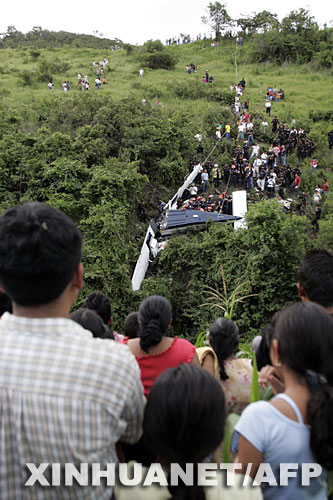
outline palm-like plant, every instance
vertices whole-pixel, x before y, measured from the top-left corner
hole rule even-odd
[[[250,297],[256,296],[259,294],[253,294],[241,295],[248,290],[250,282],[246,281],[239,283],[233,291],[229,295],[227,291],[227,286],[223,269],[223,265],[221,263],[221,272],[223,287],[223,293],[209,286],[205,287],[204,293],[208,295],[207,302],[200,306],[203,307],[217,308],[223,311],[224,317],[232,319],[234,310],[236,304],[242,302],[246,299]]]

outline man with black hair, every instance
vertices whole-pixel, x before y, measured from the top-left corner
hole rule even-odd
[[[309,301],[314,302],[324,307],[329,314],[333,316],[333,254],[323,249],[315,249],[306,254],[300,265],[298,273],[298,281],[297,286],[299,295],[302,301]],[[260,344],[256,350],[256,355],[258,370],[260,370],[268,365],[271,365],[271,362],[266,340],[268,327],[265,327]]]
[[[310,301],[315,302],[323,306],[327,310],[329,314],[333,315],[333,253],[320,249],[316,249],[309,252],[303,259],[300,265],[298,273],[298,281],[297,288],[302,301]]]
[[[24,489],[29,497],[40,497],[41,491],[37,480],[29,490],[24,485],[31,477],[32,470],[24,464],[33,463],[37,469],[41,463],[69,463],[80,469],[80,463],[98,463],[103,471],[108,463],[117,462],[115,445],[119,440],[133,444],[140,438],[143,407],[143,392],[137,363],[126,346],[93,337],[90,332],[68,318],[70,309],[83,285],[83,267],[81,263],[82,234],[69,218],[57,210],[43,203],[27,203],[4,212],[0,219],[0,286],[13,303],[13,314],[5,313],[0,322],[0,408],[2,432],[0,443],[0,497],[4,499],[22,498]],[[66,489],[62,478],[60,486],[43,490],[43,498],[55,499],[60,497],[90,499],[110,499],[113,490],[102,481],[99,486],[82,488],[78,484]],[[50,466],[43,474],[46,481],[51,482]]]
[[[10,298],[4,293],[0,291],[0,318],[4,313],[5,312],[12,312],[12,304]]]

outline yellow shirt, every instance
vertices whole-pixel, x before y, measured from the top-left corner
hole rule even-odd
[[[225,124],[225,131],[226,133],[230,133],[231,127],[231,126],[227,124],[226,126]]]
[[[206,346],[202,347],[196,348],[196,352],[198,356],[200,364],[202,367],[205,358],[208,353],[212,354],[214,359],[214,375],[217,380],[219,380],[219,365],[218,360],[216,354],[213,349],[209,346]]]

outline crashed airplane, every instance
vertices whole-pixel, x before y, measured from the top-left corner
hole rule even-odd
[[[132,287],[133,291],[139,290],[144,279],[150,262],[166,247],[167,241],[171,234],[193,227],[197,227],[205,224],[210,220],[217,222],[230,222],[234,223],[234,228],[244,227],[244,216],[247,210],[247,201],[246,190],[232,192],[232,211],[233,215],[228,215],[215,212],[208,212],[192,210],[177,209],[177,201],[183,199],[184,194],[197,176],[203,169],[199,162],[193,169],[172,199],[164,206],[158,219],[151,221],[147,230],[141,250],[132,278]]]

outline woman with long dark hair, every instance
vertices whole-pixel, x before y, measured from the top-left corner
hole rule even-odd
[[[172,320],[172,309],[168,300],[160,296],[156,295],[144,299],[140,305],[138,312],[139,334],[139,338],[127,340],[127,344],[137,360],[141,370],[141,377],[145,395],[148,396],[151,387],[156,378],[164,371],[170,367],[177,366],[182,363],[191,363],[199,365],[199,361],[196,354],[194,346],[187,340],[180,338],[174,338],[167,336],[167,332]]]
[[[269,402],[259,401],[248,406],[235,427],[239,434],[239,449],[238,460],[242,465],[242,470],[246,470],[248,464],[252,463],[251,474],[253,478],[262,462],[269,463],[279,486],[280,470],[280,463],[294,464],[295,477],[288,477],[288,486],[269,487],[263,483],[262,488],[265,500],[299,499],[326,500],[325,470],[317,477],[312,478],[309,486],[301,486],[301,465],[317,463],[330,471],[333,467],[333,320],[323,307],[311,302],[303,302],[291,306],[274,316],[268,333],[270,356],[277,377],[283,381],[285,386],[284,392],[278,395]]]
[[[236,324],[228,318],[220,317],[211,325],[208,338],[210,346],[205,346],[196,350],[202,367],[208,371],[219,380],[225,393],[227,413],[233,412],[240,413],[250,402],[250,398],[252,374],[253,369],[250,360],[237,358],[235,355],[237,351],[239,342],[239,330]]]
[[[193,485],[185,485],[180,478],[177,486],[154,486],[123,487],[118,485],[115,492],[117,500],[235,500],[260,500],[262,496],[259,488],[233,487],[227,487],[220,474],[216,473],[217,485],[212,487],[205,488],[198,485],[198,464],[203,462],[219,445],[223,439],[224,432],[225,414],[224,396],[220,385],[208,372],[190,364],[182,364],[176,367],[169,369],[159,376],[151,389],[145,411],[143,426],[143,440],[149,448],[154,458],[154,462],[159,462],[163,467],[165,475],[170,483],[170,470],[171,464],[178,464],[184,471],[186,464],[193,464]],[[237,478],[233,477],[237,485]],[[243,478],[239,478],[241,485]],[[144,477],[146,472],[144,468]]]

